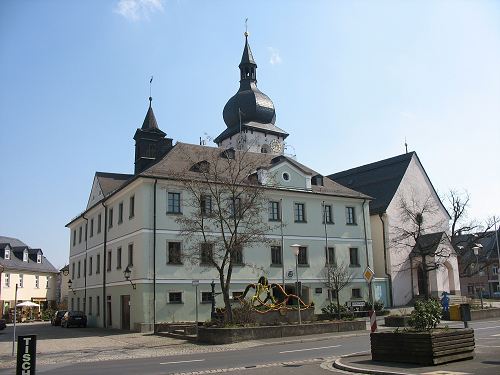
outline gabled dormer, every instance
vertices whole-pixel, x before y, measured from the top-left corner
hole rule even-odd
[[[28,250],[27,248],[23,250],[23,262],[29,262],[29,255]]]
[[[278,156],[271,161],[271,166],[266,168],[259,169],[257,173],[258,174],[259,182],[264,185],[273,186],[294,190],[310,191],[311,187],[312,173],[284,156]]]
[[[0,244],[0,254],[3,258],[5,260],[10,260],[11,258],[11,253],[12,249],[10,245],[8,244]]]

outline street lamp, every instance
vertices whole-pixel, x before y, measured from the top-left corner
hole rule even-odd
[[[192,280],[192,284],[195,288],[195,307],[196,325],[196,336],[198,340],[198,290],[199,280]]]
[[[131,275],[131,271],[128,265],[127,266],[124,272],[124,276],[127,281],[129,281],[135,291],[136,288],[136,284],[131,281],[133,280],[130,280]]]
[[[475,243],[473,248],[472,248],[474,253],[476,257],[476,265],[478,274],[480,275],[480,273],[479,268],[480,270],[478,259],[478,255],[481,248],[483,248],[484,247],[480,244]],[[481,309],[483,309],[484,308],[483,303],[482,283],[481,281],[480,293]]]
[[[298,317],[299,325],[301,324],[301,320],[300,299],[300,295],[299,286],[298,265],[298,258],[300,250],[301,245],[297,244],[294,244],[290,246],[296,258],[296,291],[297,297],[298,313]]]
[[[69,291],[70,290],[74,293],[72,294],[76,294],[76,292],[72,287],[73,283],[72,285],[72,281],[73,280],[69,279],[67,284],[68,284]]]

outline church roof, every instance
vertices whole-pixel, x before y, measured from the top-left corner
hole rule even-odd
[[[385,212],[392,200],[408,167],[413,156],[417,157],[415,152],[412,152],[361,166],[332,174],[327,177],[345,186],[368,195],[374,198],[370,203],[370,214],[377,214]]]

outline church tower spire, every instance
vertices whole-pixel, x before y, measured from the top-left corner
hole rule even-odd
[[[244,149],[255,152],[283,154],[284,148],[284,140],[289,134],[275,125],[276,117],[275,108],[271,99],[257,88],[256,65],[248,40],[249,33],[245,31],[245,43],[239,67],[240,73],[240,86],[236,94],[229,99],[223,110],[223,118],[227,128],[213,140],[220,147],[227,148]]]
[[[172,147],[172,139],[166,137],[166,133],[159,129],[152,107],[152,98],[150,95],[149,100],[149,106],[141,128],[136,130],[134,137],[135,143],[135,163],[134,174],[138,174],[146,169],[150,166],[157,160],[167,153]]]

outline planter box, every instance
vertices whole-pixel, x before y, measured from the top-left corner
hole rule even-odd
[[[366,330],[366,322],[364,321],[343,321],[327,322],[309,323],[290,325],[266,326],[224,328],[200,327],[199,332],[198,341],[203,343],[214,344],[225,344],[257,339],[286,337],[291,336],[297,336],[335,332],[340,332],[362,330]]]
[[[500,308],[487,308],[489,309],[477,310],[471,310],[471,320],[479,320],[484,319],[495,318],[500,317]]]
[[[395,316],[386,316],[384,319],[385,326],[390,327],[408,327],[409,316],[405,315],[406,316],[399,316],[393,315]]]
[[[386,332],[370,333],[372,361],[380,361],[414,363],[422,365],[435,365],[460,360],[473,358],[474,354],[474,333],[473,329],[437,329],[430,332]]]
[[[263,313],[254,312],[253,315],[256,323],[263,325],[266,325],[282,323],[294,323],[298,322],[298,310],[284,310],[283,312],[277,311],[270,311]],[[311,321],[315,319],[314,312],[314,306],[306,309],[301,309],[301,319],[303,322],[307,321]]]

